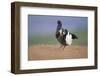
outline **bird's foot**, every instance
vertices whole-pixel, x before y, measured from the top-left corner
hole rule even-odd
[[[61,50],[64,50],[65,46],[63,45],[62,45],[58,48],[61,48]]]

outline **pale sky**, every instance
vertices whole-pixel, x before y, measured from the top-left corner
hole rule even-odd
[[[83,31],[87,31],[88,22],[88,18],[86,17],[80,17],[66,16],[50,16],[44,15],[46,16],[40,15],[29,15],[28,18],[28,33],[29,35],[44,34],[48,34],[55,33],[57,25],[57,20],[63,21],[62,22],[62,27],[67,29],[67,30],[71,32],[72,31],[79,31],[77,30],[81,31],[79,30]]]

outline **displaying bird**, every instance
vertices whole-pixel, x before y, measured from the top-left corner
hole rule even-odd
[[[64,47],[67,46],[68,46],[72,44],[72,40],[77,39],[79,38],[76,36],[76,35],[69,32],[68,31],[67,29],[62,28],[62,23],[59,19],[57,22],[56,36],[56,38],[61,45],[60,47],[66,48]]]

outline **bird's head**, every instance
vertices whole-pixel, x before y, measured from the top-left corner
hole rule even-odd
[[[57,24],[57,28],[59,31],[62,27],[62,23],[59,19],[57,22],[58,26]]]
[[[60,20],[59,21],[58,19],[57,24],[62,24]]]

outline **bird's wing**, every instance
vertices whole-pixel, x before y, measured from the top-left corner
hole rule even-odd
[[[78,37],[74,34],[71,33],[72,37],[72,39],[78,39]]]
[[[59,32],[56,32],[56,38],[59,38],[60,34]]]

